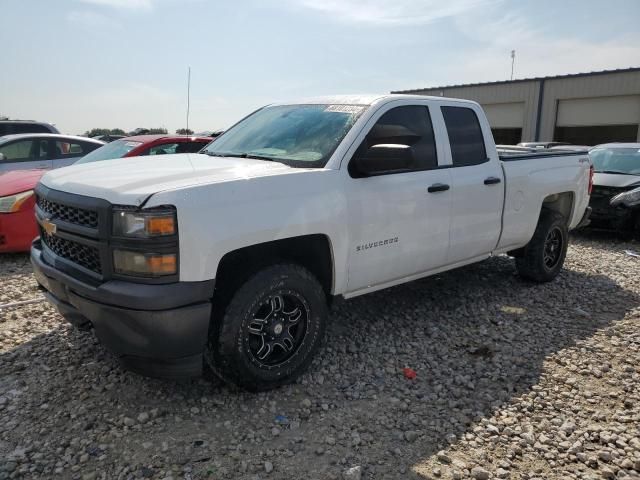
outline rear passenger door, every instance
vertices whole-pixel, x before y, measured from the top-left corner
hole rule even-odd
[[[449,254],[448,259],[450,264],[467,260],[490,253],[496,246],[501,230],[502,209],[504,198],[504,183],[503,172],[498,158],[489,158],[490,147],[484,140],[491,134],[483,131],[476,112],[470,106],[450,105],[441,105],[441,111],[449,141],[451,161],[452,187],[453,198]]]

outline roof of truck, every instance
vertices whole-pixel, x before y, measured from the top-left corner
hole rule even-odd
[[[363,94],[359,95],[340,95],[324,96],[304,98],[293,101],[277,102],[271,105],[318,104],[371,105],[380,101],[401,100],[423,100],[427,99],[438,100],[443,100],[445,97],[418,95],[396,94]],[[472,101],[454,98],[446,100],[459,101],[469,103],[476,103]]]

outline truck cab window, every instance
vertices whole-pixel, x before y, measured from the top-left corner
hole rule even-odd
[[[412,152],[413,162],[409,170],[425,170],[437,168],[438,165],[434,134],[428,107],[414,105],[393,108],[381,116],[369,132],[357,152],[363,153],[374,145],[396,144],[409,146]]]
[[[452,162],[455,167],[477,165],[488,161],[485,147],[483,134],[476,114],[471,108],[459,107],[443,106],[441,109],[447,130],[451,148]]]

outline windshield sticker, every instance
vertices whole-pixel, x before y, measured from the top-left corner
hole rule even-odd
[[[341,113],[358,114],[362,112],[364,108],[363,106],[351,105],[329,105],[323,110],[326,112],[336,112]]]

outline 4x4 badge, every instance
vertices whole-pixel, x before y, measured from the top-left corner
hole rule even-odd
[[[55,224],[48,219],[47,220],[46,218],[40,221],[42,227],[47,234],[51,236],[55,234],[57,232],[57,228],[56,224]]]

